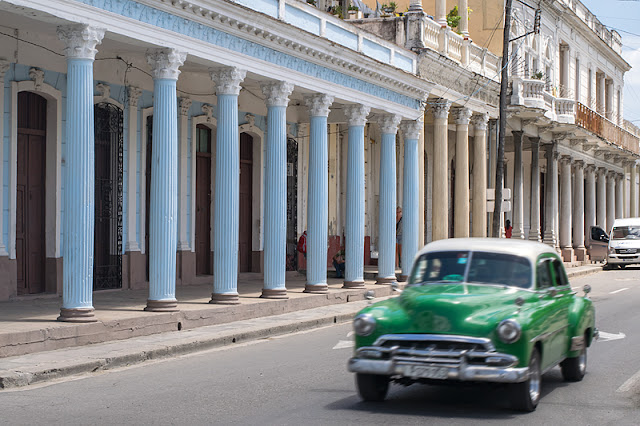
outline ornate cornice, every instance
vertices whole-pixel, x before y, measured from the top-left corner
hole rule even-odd
[[[142,95],[142,90],[139,88],[134,86],[130,86],[127,88],[128,102],[129,106],[133,107],[137,107],[138,101],[141,95]]]
[[[454,121],[457,125],[467,125],[469,124],[472,113],[471,109],[464,107],[457,107],[452,110]]]
[[[44,81],[45,74],[43,70],[36,68],[30,68],[29,73],[29,77],[34,83],[35,89],[37,90],[41,90],[42,85]]]
[[[219,68],[214,68],[210,69],[210,76],[216,86],[216,95],[238,95],[241,89],[240,85],[246,76],[246,70],[235,67],[221,67]]]
[[[326,117],[329,115],[330,107],[333,102],[334,98],[326,94],[317,94],[313,95],[307,96],[304,99],[306,107],[309,107],[309,112],[310,116],[315,117]]]
[[[448,119],[449,110],[451,106],[451,102],[447,100],[441,99],[434,103],[432,107],[433,115],[435,119]]]
[[[419,137],[421,129],[424,127],[424,122],[421,120],[406,120],[401,122],[400,129],[402,132],[405,140],[417,140]]]
[[[367,106],[359,104],[350,104],[344,106],[344,113],[347,120],[347,124],[350,126],[364,126],[367,121],[367,117],[370,112],[371,108]]]
[[[191,99],[187,97],[182,97],[184,98],[180,98],[179,109],[180,107],[180,115],[185,116],[187,116],[190,108],[192,104],[192,100]]]
[[[471,124],[475,130],[484,131],[488,130],[487,129],[489,116],[487,112],[482,114],[474,114],[471,118]]]
[[[282,82],[276,82],[262,83],[261,88],[263,93],[266,98],[266,103],[267,107],[286,107],[289,102],[289,97],[294,89],[294,85],[288,82],[280,81]]]
[[[186,58],[186,53],[174,49],[164,48],[159,48],[155,49],[149,49],[146,54],[148,63],[152,68],[152,75],[154,79],[170,79],[177,80],[180,73],[179,67],[182,66]]]
[[[400,116],[396,114],[383,114],[378,117],[377,121],[380,127],[381,132],[384,134],[396,134],[401,120]]]
[[[58,38],[65,43],[64,53],[68,59],[87,59],[94,60],[97,53],[96,46],[101,43],[104,36],[105,30],[84,24],[75,24],[71,25],[59,26],[57,29]]]

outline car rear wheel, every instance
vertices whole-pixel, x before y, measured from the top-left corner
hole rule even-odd
[[[569,358],[565,360],[560,364],[563,377],[565,381],[576,382],[582,380],[586,372],[587,364],[587,349],[583,348],[580,353],[577,357]]]
[[[541,378],[540,355],[538,350],[534,349],[531,355],[529,365],[529,377],[525,382],[513,384],[513,407],[519,410],[529,412],[535,411],[536,408],[540,399],[541,391]]]
[[[356,373],[356,384],[360,397],[365,401],[383,401],[387,394],[389,386],[389,376]]]

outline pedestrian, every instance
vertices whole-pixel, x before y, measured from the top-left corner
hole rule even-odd
[[[402,233],[403,229],[402,224],[402,209],[399,205],[396,210],[396,263],[397,267],[401,268],[401,263],[402,241]]]
[[[307,231],[305,230],[298,240],[297,247],[296,246],[297,251],[303,255],[305,260],[305,268],[306,268],[307,246]],[[304,275],[306,275],[306,269],[299,269],[298,272]]]
[[[511,238],[512,236],[512,228],[510,220],[506,220],[505,225],[505,237],[507,238]]]
[[[339,278],[344,278],[345,266],[345,253],[344,248],[341,248],[333,257],[332,261],[334,267],[336,271],[336,277]]]

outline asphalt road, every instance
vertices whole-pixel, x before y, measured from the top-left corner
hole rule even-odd
[[[636,331],[640,322],[640,268],[604,272],[571,280],[578,291],[585,283],[593,286],[592,299],[596,302],[597,324],[603,337],[590,348],[588,373],[582,382],[568,384],[562,381],[559,369],[555,369],[544,376],[541,402],[536,412],[524,414],[509,409],[507,389],[490,385],[461,387],[415,385],[408,387],[393,385],[385,403],[362,403],[356,394],[352,375],[346,371],[346,362],[351,353],[350,324],[343,324],[278,338],[264,340],[142,365],[135,367],[85,376],[40,386],[0,392],[0,425],[144,424],[342,425],[355,424],[465,424],[606,425],[640,425],[640,332]]]

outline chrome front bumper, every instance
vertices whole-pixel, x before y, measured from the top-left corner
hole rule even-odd
[[[640,263],[640,254],[627,254],[629,255],[621,254],[607,254],[607,263],[610,264],[620,265],[621,264],[636,264]]]

